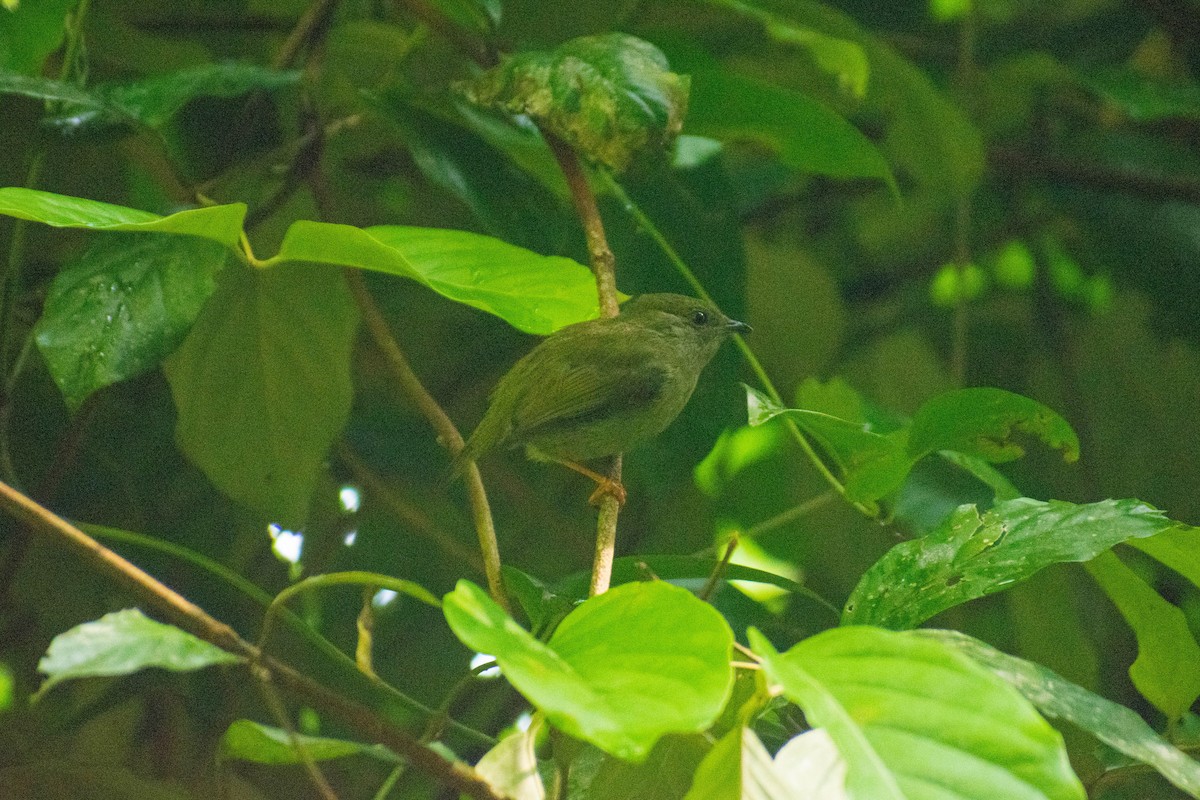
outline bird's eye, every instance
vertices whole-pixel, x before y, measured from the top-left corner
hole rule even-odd
[[[691,316],[691,321],[697,325],[703,325],[707,323],[708,317],[707,313],[702,310],[695,310]]]

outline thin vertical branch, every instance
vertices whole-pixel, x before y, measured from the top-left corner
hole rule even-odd
[[[953,314],[951,371],[956,385],[960,387],[965,386],[968,355],[968,297],[966,291],[968,271],[972,263],[970,241],[972,210],[972,200],[970,192],[965,187],[955,201],[953,265],[955,269],[957,289]],[[954,79],[962,95],[967,97],[976,81],[975,46],[977,24],[975,11],[972,5],[964,14],[959,31],[958,48],[958,57]]]
[[[384,355],[406,397],[428,421],[442,443],[455,455],[465,446],[463,438],[449,417],[420,381],[357,270],[345,270],[349,286],[363,316],[369,332],[378,347]],[[492,598],[507,610],[509,606],[503,589],[500,557],[492,514],[481,476],[474,462],[468,462],[463,472],[474,522],[484,563],[484,570]]]
[[[615,260],[607,239],[595,197],[577,154],[566,144],[543,128],[542,132],[553,153],[563,174],[586,237],[592,269],[595,276],[600,311],[602,316],[615,318],[619,313],[615,275]],[[592,596],[606,592],[610,585],[616,542],[617,524],[621,505],[613,495],[606,494],[601,497],[597,523],[597,533],[593,567],[589,591]],[[622,455],[618,454],[613,457],[608,477],[616,483],[621,483]]]

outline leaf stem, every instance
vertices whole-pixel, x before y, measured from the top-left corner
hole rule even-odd
[[[149,607],[182,629],[267,671],[271,679],[319,710],[351,727],[373,741],[380,742],[437,780],[478,800],[505,800],[475,770],[463,763],[450,760],[431,748],[423,745],[410,734],[372,709],[331,689],[289,666],[263,653],[252,644],[244,640],[227,624],[218,620],[138,567],[102,545],[78,528],[5,483],[0,482],[0,505],[11,515],[37,531],[67,544],[100,570],[145,600]]]
[[[358,305],[371,336],[387,360],[404,394],[430,424],[442,444],[455,455],[465,447],[463,438],[449,417],[420,381],[370,293],[359,271],[347,268],[344,272],[351,291]],[[500,557],[492,514],[480,473],[474,462],[468,462],[463,472],[474,522],[484,563],[484,570],[492,598],[508,611],[509,605],[503,588]]]
[[[541,127],[542,136],[548,144],[563,174],[586,237],[592,269],[596,280],[599,307],[602,316],[613,318],[619,314],[618,296],[615,278],[615,259],[607,240],[603,223],[594,194],[578,156],[571,147],[547,130]],[[606,592],[611,583],[620,504],[616,497],[606,494],[601,497],[597,523],[597,533],[589,595],[594,596]],[[609,478],[617,484],[621,484],[622,454],[615,454],[609,472]]]
[[[639,226],[659,247],[683,278],[702,299],[713,303],[712,297],[675,249],[653,222],[611,175],[604,173],[603,177],[608,187]],[[845,487],[829,469],[795,422],[785,418],[784,425],[823,479],[841,496],[863,514],[872,518],[877,518],[877,513],[866,505],[848,498]],[[734,340],[751,369],[773,401],[782,406],[786,404],[763,366],[742,335],[734,333]]]

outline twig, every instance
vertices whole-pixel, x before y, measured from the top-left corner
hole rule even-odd
[[[480,800],[504,800],[502,796],[468,765],[447,759],[371,709],[319,683],[289,666],[261,653],[255,646],[241,638],[234,630],[133,564],[101,545],[78,528],[5,483],[0,482],[0,506],[35,530],[65,542],[79,552],[101,571],[143,598],[148,605],[182,629],[226,651],[242,657],[268,672],[273,680],[319,710],[353,728],[369,740],[381,743],[439,781]]]
[[[722,557],[708,578],[698,597],[706,602],[710,600],[726,570],[739,543],[739,538],[736,531],[728,542]]]
[[[951,371],[957,387],[965,387],[969,340],[969,298],[966,291],[968,272],[972,262],[970,240],[972,213],[972,199],[970,190],[962,189],[955,202],[953,263],[957,278],[956,282],[957,288],[953,313]],[[964,97],[970,97],[977,82],[975,56],[977,22],[975,10],[969,5],[960,24],[958,42],[958,54],[954,79]]]
[[[608,243],[595,197],[577,154],[568,145],[542,127],[542,135],[550,147],[566,181],[574,205],[583,227],[588,246],[592,269],[595,276],[600,312],[603,317],[616,317],[619,313],[615,275],[615,259]],[[593,596],[607,591],[611,582],[620,504],[614,495],[606,494],[601,498],[597,522],[597,538],[589,594]],[[617,484],[621,483],[622,455],[618,454],[613,457],[608,477]]]
[[[289,745],[299,758],[322,800],[338,800],[338,796],[321,771],[308,748],[300,738],[288,715],[285,707],[266,670],[253,670],[266,705],[279,726],[285,732]]]
[[[826,491],[807,500],[774,516],[756,523],[746,530],[743,536],[748,539],[752,539],[807,515],[825,505],[834,498],[834,493]]]
[[[442,549],[444,553],[457,561],[463,562],[480,574],[484,573],[484,562],[478,553],[441,528],[422,510],[404,497],[366,464],[362,458],[343,440],[337,447],[338,455],[349,468],[355,480],[380,501],[398,518],[415,532],[425,537]]]
[[[319,36],[321,31],[327,26],[336,0],[315,0],[300,17],[283,44],[272,60],[272,65],[275,69],[282,70],[293,66],[302,48]]]
[[[995,172],[1011,179],[1026,179],[1031,175],[1095,189],[1138,195],[1153,200],[1179,200],[1200,205],[1200,180],[1190,176],[1161,174],[1140,170],[1059,158],[1055,156],[1008,147],[998,147],[989,151],[988,158]]]
[[[373,339],[386,358],[404,394],[432,426],[440,441],[455,455],[464,447],[464,440],[452,421],[421,383],[357,270],[347,269],[345,273],[349,285]],[[495,601],[508,611],[509,606],[502,584],[500,555],[489,503],[479,470],[473,462],[467,462],[463,474],[484,564],[484,569],[491,595]]]
[[[659,247],[679,273],[702,299],[712,302],[712,298],[694,273],[654,223],[624,190],[622,186],[606,173],[602,173],[609,188],[642,229]],[[866,505],[848,498],[845,487],[829,469],[818,455],[806,436],[792,419],[784,418],[783,423],[818,472],[835,491],[855,508],[868,517],[877,518],[877,513]],[[758,358],[740,334],[734,334],[734,341],[770,398],[779,405],[785,405],[780,394]]]

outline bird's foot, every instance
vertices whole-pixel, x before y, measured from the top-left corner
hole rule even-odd
[[[612,496],[617,502],[619,506],[623,506],[627,498],[627,493],[622,483],[602,476],[596,480],[597,486],[588,499],[589,504],[598,507],[605,496]]]

